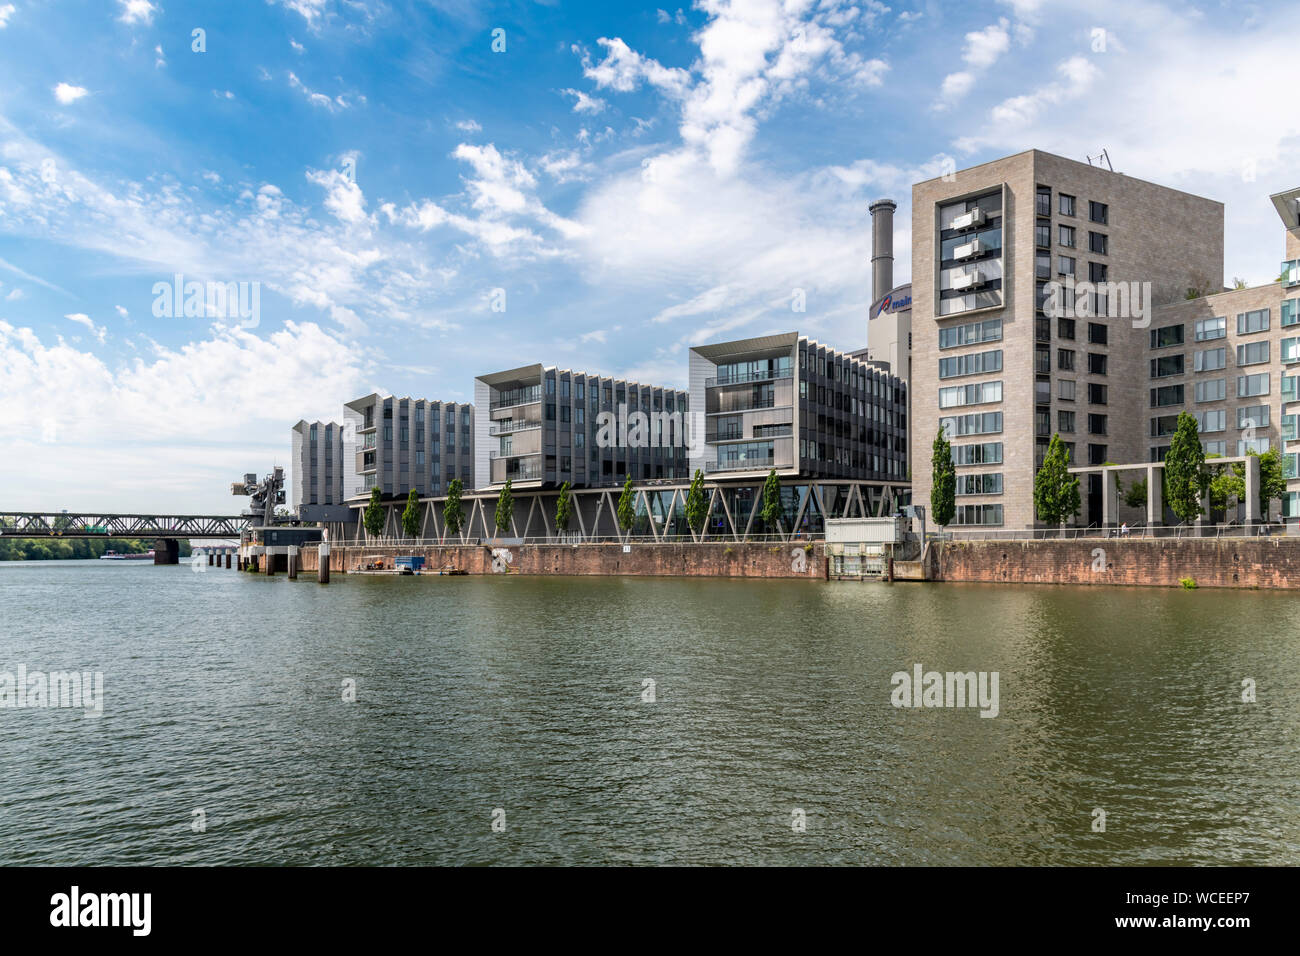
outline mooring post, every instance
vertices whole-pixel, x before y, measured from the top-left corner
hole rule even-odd
[[[273,576],[275,572],[275,556],[271,551],[269,546],[264,546],[262,557],[265,565],[264,572],[266,576]]]
[[[322,584],[328,584],[330,572],[330,547],[328,541],[322,540],[318,549],[318,582]]]
[[[232,558],[231,553],[228,549],[225,554],[225,569],[231,569],[232,565]]]
[[[289,580],[296,580],[298,572],[298,559],[299,550],[297,546],[289,546],[287,556],[287,569]]]

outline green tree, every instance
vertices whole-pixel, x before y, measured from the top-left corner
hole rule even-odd
[[[1205,463],[1205,453],[1199,437],[1199,432],[1196,417],[1182,411],[1178,417],[1175,431],[1165,458],[1164,477],[1167,490],[1167,503],[1175,515],[1183,522],[1191,521],[1203,515],[1202,497],[1209,485],[1209,478]]]
[[[707,520],[708,504],[704,489],[704,481],[702,471],[697,469],[688,491],[685,506],[686,519],[691,530],[696,533],[700,532]]]
[[[408,537],[415,538],[420,530],[420,509],[417,490],[411,489],[408,495],[407,503],[401,517],[401,521],[404,532]]]
[[[464,513],[462,503],[463,481],[455,477],[449,484],[447,497],[444,503],[443,514],[445,534],[458,535],[464,523]]]
[[[512,481],[508,479],[500,491],[495,514],[495,525],[498,532],[503,532],[510,528],[513,515]]]
[[[1136,508],[1141,508],[1146,506],[1147,502],[1147,481],[1145,478],[1138,481],[1133,482],[1124,493],[1124,501],[1129,507]]]
[[[555,520],[557,530],[562,533],[567,532],[572,516],[572,502],[570,490],[571,482],[565,481],[561,486],[556,506]]]
[[[946,527],[952,520],[955,514],[956,473],[952,457],[950,444],[947,440],[941,424],[932,447],[932,469],[931,516],[938,527]]]
[[[381,489],[377,486],[372,489],[370,501],[363,514],[363,522],[366,532],[373,537],[377,537],[382,533],[385,523],[385,514],[381,502]]]
[[[1069,473],[1070,458],[1069,452],[1058,434],[1054,434],[1051,440],[1042,465],[1035,476],[1034,489],[1035,509],[1040,520],[1050,525],[1061,525],[1078,514],[1081,508],[1081,501],[1078,477]]]
[[[763,491],[763,504],[759,515],[767,528],[777,527],[778,534],[780,531],[780,524],[784,516],[784,510],[781,498],[781,483],[774,468],[772,469],[766,479]]]
[[[635,516],[634,496],[632,476],[629,474],[626,480],[617,505],[617,518],[619,526],[626,532],[631,529]]]
[[[1267,520],[1271,501],[1275,500],[1282,501],[1287,493],[1286,480],[1283,476],[1281,457],[1277,449],[1271,448],[1260,457],[1260,515]]]

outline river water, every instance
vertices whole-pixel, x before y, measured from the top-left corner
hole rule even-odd
[[[0,708],[0,864],[1192,864],[1300,864],[1300,603],[1290,594],[1236,591],[548,577],[335,577],[329,585],[181,566],[68,561],[0,564],[0,670],[103,672],[103,716],[66,708]],[[985,719],[978,708],[893,707],[892,674],[923,670],[998,673],[998,716]],[[1255,681],[1255,703],[1242,702],[1245,678]]]

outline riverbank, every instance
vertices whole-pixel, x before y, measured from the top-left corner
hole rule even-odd
[[[369,563],[366,559],[376,556],[390,569],[398,556],[416,555],[424,557],[426,571],[451,567],[469,574],[677,576],[690,577],[826,579],[824,544],[712,543],[634,543],[626,545],[608,544],[455,545],[439,547],[330,545],[330,573],[349,573]],[[314,547],[302,549],[302,573],[316,574],[319,555]]]
[[[1300,589],[1300,539],[1281,536],[1245,538],[1105,539],[998,541],[949,541],[929,547],[923,566],[926,581],[1016,584],[1124,585],[1158,587],[1181,587],[1186,580],[1198,587]]]

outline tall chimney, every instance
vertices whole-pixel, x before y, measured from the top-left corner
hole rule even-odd
[[[872,218],[872,285],[871,296],[873,303],[893,288],[893,218],[897,205],[893,200],[881,199],[872,203],[868,208]]]

